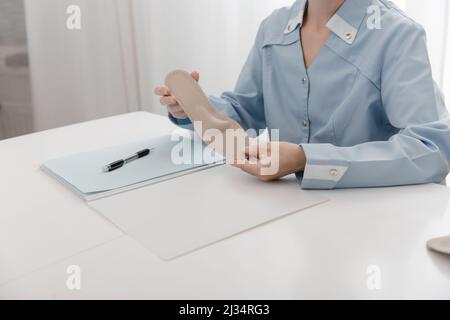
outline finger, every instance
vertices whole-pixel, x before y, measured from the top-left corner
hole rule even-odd
[[[154,93],[159,96],[169,96],[170,94],[170,89],[166,86],[159,86],[155,88]]]
[[[257,178],[262,181],[267,182],[273,181],[277,179],[277,176],[273,175],[265,174],[263,170],[263,165],[260,163],[256,164],[258,165],[250,164],[238,165],[234,165],[234,167],[236,167],[240,169],[244,172],[248,174]]]
[[[173,115],[173,116],[178,119],[185,119],[187,118],[187,114],[186,116],[185,112],[176,112],[171,114]]]
[[[237,154],[235,154],[233,158],[228,158],[227,160],[227,164],[233,165],[237,164],[241,165],[246,164],[257,164],[259,161],[257,157],[246,155],[248,154],[244,153],[238,151]]]
[[[268,157],[270,154],[270,145],[269,143],[266,143],[262,144],[257,144],[246,147],[245,151],[245,155],[246,155],[248,159],[257,158],[255,159],[260,159]]]
[[[255,164],[253,164],[249,162],[244,162],[246,163],[242,164],[237,163],[234,165],[233,166],[240,169],[248,174],[249,174],[256,177],[260,177],[261,175],[261,167],[259,163]]]
[[[257,157],[258,153],[258,145],[250,145],[245,148],[245,152],[244,152],[247,158],[248,159],[252,157]]]
[[[258,150],[258,158],[261,159],[268,157],[271,155],[271,143],[263,143],[265,144],[260,144]]]
[[[198,83],[200,79],[200,75],[199,72],[195,71],[191,73],[191,75]]]
[[[182,106],[176,105],[168,105],[167,108],[170,113],[177,113],[184,112],[184,110],[180,107]]]
[[[161,104],[167,106],[173,106],[178,105],[178,103],[174,96],[164,96],[160,98],[160,100]]]
[[[261,167],[266,168],[270,168],[276,161],[270,156],[269,156],[262,154],[259,160],[261,164]]]

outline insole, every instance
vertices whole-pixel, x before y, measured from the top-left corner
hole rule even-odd
[[[446,236],[448,237],[443,237],[434,239],[429,241],[428,244],[428,248],[429,248],[434,251],[445,254],[450,255],[450,236]]]
[[[223,114],[213,107],[209,100],[197,82],[192,77],[189,73],[181,70],[175,70],[167,75],[166,80],[166,84],[185,112],[194,124],[194,128],[196,132],[202,139],[207,144],[218,153],[224,156],[228,159],[240,159],[244,156],[243,152],[245,147],[249,145],[249,138],[244,130],[237,122]]]

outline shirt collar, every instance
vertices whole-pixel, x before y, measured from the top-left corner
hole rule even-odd
[[[333,17],[327,22],[327,27],[340,38],[348,44],[353,44],[363,21],[366,15],[368,6],[370,5],[371,0],[346,0]],[[291,9],[291,15],[284,32],[285,35],[290,34],[303,24],[303,20],[308,0],[297,0]]]

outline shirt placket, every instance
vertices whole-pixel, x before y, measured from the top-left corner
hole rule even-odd
[[[310,130],[311,124],[309,116],[310,90],[310,80],[308,75],[305,71],[305,73],[301,80],[302,91],[304,92],[303,97],[304,95],[304,100],[302,104],[303,108],[301,123],[302,133],[302,137],[304,137],[302,143],[309,143],[310,141],[310,135],[311,131]]]

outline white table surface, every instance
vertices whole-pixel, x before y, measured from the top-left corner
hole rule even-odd
[[[322,191],[315,191],[329,198],[330,202],[260,227],[170,262],[162,261],[97,213],[87,207],[84,202],[39,170],[40,164],[48,159],[170,133],[175,127],[164,117],[143,113],[133,113],[38,133],[0,142],[0,298],[7,299],[100,299],[104,298],[143,299],[342,299],[425,298],[450,299],[450,258],[428,251],[425,244],[428,239],[450,233],[449,188],[439,185],[428,185],[394,188]],[[81,290],[70,291],[66,285],[68,275],[66,271],[71,264],[81,267]],[[380,272],[381,290],[370,290],[367,285],[368,278],[367,269],[376,265]]]

